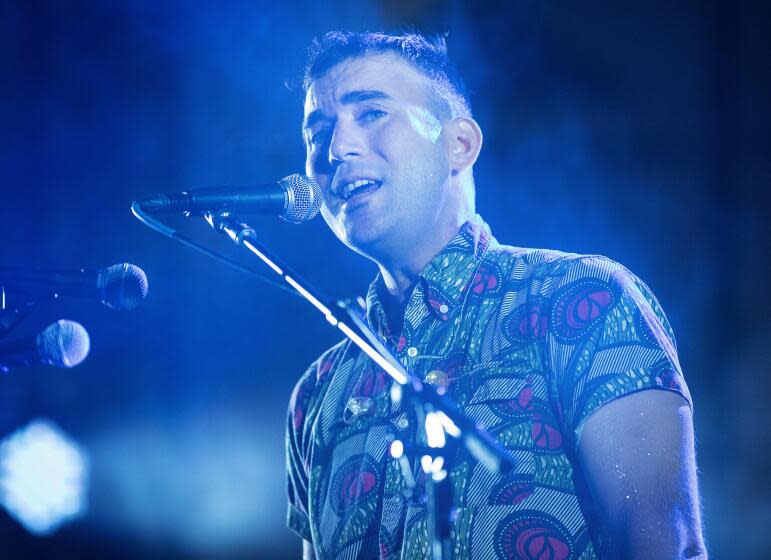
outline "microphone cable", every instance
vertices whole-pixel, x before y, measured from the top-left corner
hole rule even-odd
[[[143,211],[137,200],[131,203],[131,210],[134,216],[146,226],[162,235],[180,243],[222,263],[240,272],[245,273],[267,284],[280,289],[302,299],[304,297],[293,289],[269,276],[242,264],[228,257],[197,242]]]

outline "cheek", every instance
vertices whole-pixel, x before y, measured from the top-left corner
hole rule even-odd
[[[321,144],[313,145],[306,143],[305,147],[306,157],[306,170],[308,173],[323,174],[329,174],[333,171],[329,160],[330,150],[330,146],[328,142],[325,142]]]
[[[412,143],[402,143],[391,152],[393,160],[398,160],[400,169],[398,172],[414,197],[419,197],[433,191],[445,183],[447,166],[443,155],[435,146],[413,141]],[[416,188],[419,184],[421,189]]]
[[[403,144],[408,137],[409,130],[402,123],[392,120],[379,127],[372,132],[369,139],[370,145],[378,149],[393,151]]]
[[[440,143],[431,141],[430,136],[421,134],[413,128],[413,122],[392,122],[378,130],[372,137],[372,145],[381,150],[390,163],[400,167],[414,179],[426,176],[428,168],[434,168],[441,164],[442,153]]]
[[[426,109],[421,107],[412,107],[408,112],[408,117],[414,132],[432,144],[436,143],[442,131],[442,126],[438,119]]]
[[[311,150],[306,149],[306,160],[305,162],[306,174],[310,176],[314,176],[323,173],[323,170],[320,165],[321,162],[319,154],[320,149],[316,148],[317,149]]]
[[[321,204],[321,213],[324,220],[329,228],[338,239],[344,243],[347,243],[348,238],[346,234],[345,229],[339,215],[333,214],[329,207],[325,204]]]
[[[329,164],[323,157],[316,153],[312,152],[306,153],[305,168],[305,174],[315,180],[321,188],[324,193],[326,191],[331,178]]]

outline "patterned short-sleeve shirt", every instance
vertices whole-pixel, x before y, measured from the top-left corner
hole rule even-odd
[[[644,389],[674,390],[691,403],[677,358],[672,331],[656,299],[642,281],[620,265],[606,258],[498,245],[480,218],[466,223],[459,233],[424,269],[406,307],[402,332],[392,336],[378,294],[378,277],[367,295],[367,321],[403,364],[424,381],[443,386],[465,414],[484,427],[513,458],[517,467],[507,475],[495,475],[458,447],[449,473],[455,511],[451,532],[455,558],[547,559],[556,560],[597,558],[600,536],[573,460],[584,422],[593,412],[613,399]],[[287,422],[288,526],[301,537],[312,542],[318,559],[391,558],[430,558],[423,477],[419,462],[412,465],[418,488],[408,493],[399,463],[388,454],[389,437],[415,444],[425,437],[408,405],[391,401],[391,378],[354,346],[344,341],[323,354],[300,379],[291,397]]]

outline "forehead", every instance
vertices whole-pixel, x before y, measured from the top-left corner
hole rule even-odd
[[[334,66],[324,74],[312,82],[307,92],[305,102],[305,116],[317,109],[330,109],[337,105],[343,104],[344,95],[353,91],[375,91],[382,92],[395,101],[402,101],[410,104],[427,105],[431,85],[429,79],[403,58],[393,53],[378,53],[344,60]]]

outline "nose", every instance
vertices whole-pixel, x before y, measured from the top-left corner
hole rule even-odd
[[[334,167],[347,160],[360,157],[364,155],[366,151],[366,144],[361,130],[351,123],[347,123],[341,118],[334,128],[329,146],[329,164]]]

